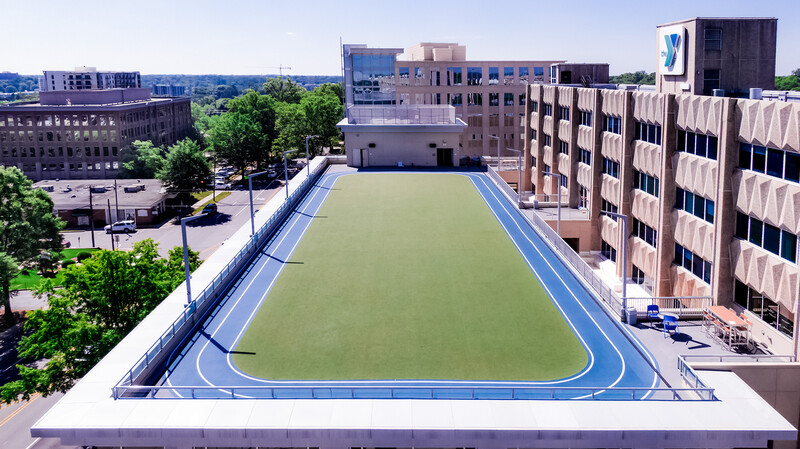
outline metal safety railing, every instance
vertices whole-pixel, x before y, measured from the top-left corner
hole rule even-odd
[[[159,338],[135,363],[120,381],[115,389],[122,385],[130,386],[133,382],[150,364],[159,352],[164,349],[179,332],[186,323],[193,318],[199,307],[208,300],[219,296],[217,291],[221,284],[227,283],[232,272],[236,271],[243,259],[251,257],[259,245],[260,239],[273,231],[275,227],[283,221],[285,215],[306,192],[313,184],[328,164],[327,159],[314,168],[310,175],[299,185],[261,227],[252,235],[248,241],[232,259],[227,263],[207,286],[189,303],[181,314]],[[289,188],[288,184],[285,188]]]
[[[519,202],[519,196],[517,192],[501,177],[494,167],[487,166],[487,173],[497,186],[502,189],[505,195],[514,201]]]
[[[616,400],[695,401],[714,400],[714,389],[705,387],[684,388],[564,387],[532,386],[519,386],[509,387],[497,386],[475,387],[444,386],[440,387],[421,386],[317,386],[190,386],[183,387],[169,386],[116,386],[113,393],[115,399],[165,399],[174,398],[197,399],[429,399],[468,400],[482,399],[497,400]]]
[[[677,296],[663,297],[655,296],[653,297],[627,297],[626,303],[628,307],[635,307],[638,312],[646,312],[648,305],[657,305],[660,311],[664,311],[676,313],[680,317],[687,316],[698,317],[702,317],[704,308],[713,305],[713,296]]]
[[[732,355],[728,354],[720,355],[693,355],[679,355],[677,361],[677,366],[680,373],[687,385],[700,389],[707,389],[709,388],[699,377],[695,371],[690,365],[688,360],[692,359],[695,363],[699,362],[714,363],[756,363],[760,362],[769,363],[784,363],[795,362],[795,357],[788,355],[768,355],[764,354],[756,355],[752,354],[742,355]]]

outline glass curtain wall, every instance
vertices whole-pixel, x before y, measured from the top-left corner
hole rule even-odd
[[[395,67],[395,54],[352,54],[353,64],[353,97],[355,105],[367,105],[396,104]]]

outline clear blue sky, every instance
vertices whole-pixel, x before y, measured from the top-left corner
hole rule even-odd
[[[609,62],[612,74],[638,70],[654,71],[656,63],[655,25],[692,17],[749,16],[778,18],[777,75],[783,75],[800,66],[800,2],[796,0],[766,1],[713,0],[627,1],[486,1],[458,0],[348,1],[204,0],[67,1],[41,0],[34,2],[0,0],[0,15],[3,19],[4,46],[0,54],[0,70],[39,75],[43,69],[64,70],[83,65],[112,70],[140,70],[143,74],[186,73],[256,74],[277,73],[278,64],[293,67],[289,75],[340,75],[339,42],[405,48],[420,42],[457,42],[467,46],[467,59],[525,60],[530,59],[564,59],[575,62]]]

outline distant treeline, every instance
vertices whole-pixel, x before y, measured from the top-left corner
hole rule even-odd
[[[10,79],[0,79],[0,93],[13,93],[38,90],[39,86],[38,81],[38,76],[21,75]]]
[[[141,75],[143,87],[149,87],[156,84],[170,84],[186,86],[190,91],[199,88],[207,88],[213,91],[219,86],[228,86],[236,88],[240,93],[250,89],[257,90],[262,87],[267,78],[279,76],[275,75],[216,75],[212,74],[203,75],[164,74],[166,75]],[[337,83],[341,81],[341,76],[323,76],[319,75],[299,76],[288,75],[292,80],[299,85],[311,90],[316,86],[326,83]]]
[[[611,76],[608,81],[613,84],[628,84],[651,85],[655,85],[655,72],[649,73],[642,71],[635,72],[622,73],[621,75]]]

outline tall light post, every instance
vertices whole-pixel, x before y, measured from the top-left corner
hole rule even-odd
[[[497,140],[497,169],[499,173],[500,167],[500,138],[496,135],[490,135],[489,138]]]
[[[310,173],[309,154],[309,140],[313,138],[320,137],[317,135],[311,135],[305,137],[305,144],[306,158],[307,172],[307,176],[310,177]]]
[[[290,153],[298,151],[300,149],[295,149],[291,150],[288,150],[283,152],[284,159],[285,177],[285,183],[286,197],[288,201],[289,195],[289,185],[288,174],[287,155]]]
[[[186,229],[186,223],[190,221],[202,218],[207,216],[207,214],[201,214],[201,215],[190,217],[185,217],[181,219],[182,240],[183,244],[183,251],[185,270],[185,279],[187,294],[187,307],[191,302],[192,298],[190,280],[191,278],[189,261],[188,254],[188,249]]]
[[[627,291],[626,287],[627,283],[627,251],[628,229],[628,216],[626,215],[612,212],[602,211],[600,213],[616,219],[621,217],[623,220],[623,235],[622,250],[623,256],[622,285],[622,306],[623,310],[622,313],[624,314],[627,308]]]
[[[267,171],[260,172],[248,175],[249,194],[250,208],[251,233],[253,236],[255,232],[254,229],[254,210],[252,188],[253,184],[252,183],[253,178],[268,173]]]
[[[561,237],[560,229],[561,215],[561,181],[564,176],[563,174],[557,174],[543,170],[542,174],[550,176],[558,176],[559,180],[557,190],[557,234]]]

